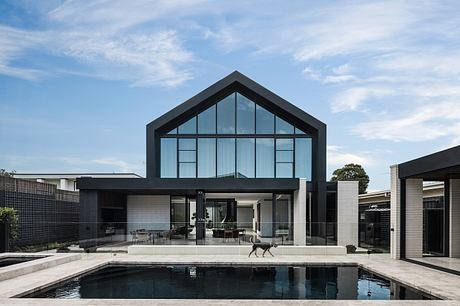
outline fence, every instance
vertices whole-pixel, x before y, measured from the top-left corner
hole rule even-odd
[[[14,244],[17,247],[45,244],[55,242],[73,241],[78,239],[79,203],[79,193],[70,191],[58,190],[55,185],[30,181],[8,177],[0,177],[0,206],[13,208],[17,210],[19,219],[18,228],[18,237]]]

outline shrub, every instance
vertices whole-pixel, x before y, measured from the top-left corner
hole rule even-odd
[[[9,242],[10,246],[17,239],[18,231],[18,215],[16,210],[12,208],[2,207],[0,207],[0,222],[8,224],[9,230]]]

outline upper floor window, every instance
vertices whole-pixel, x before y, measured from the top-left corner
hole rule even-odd
[[[286,178],[299,177],[311,180],[312,156],[312,144],[310,136],[300,129],[240,93],[236,92],[229,95],[172,130],[161,137],[161,177],[170,177],[189,178],[202,177],[276,178]]]

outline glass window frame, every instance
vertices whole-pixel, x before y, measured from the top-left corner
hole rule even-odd
[[[180,165],[186,163],[194,164],[195,170],[194,178],[199,178],[210,177],[219,178],[219,152],[218,145],[219,139],[234,139],[234,153],[232,153],[234,158],[234,173],[233,178],[237,176],[240,165],[238,163],[238,145],[239,139],[254,139],[254,173],[247,178],[258,178],[257,167],[257,143],[258,139],[272,139],[273,143],[273,167],[270,178],[284,178],[286,177],[295,178],[299,177],[297,173],[300,168],[302,172],[302,178],[305,174],[308,180],[312,179],[312,174],[314,158],[313,154],[314,150],[313,146],[312,137],[296,126],[283,119],[267,108],[244,95],[240,92],[236,91],[200,112],[186,121],[194,120],[195,128],[195,133],[179,133],[179,128],[183,123],[177,127],[162,134],[159,138],[174,138],[177,140],[176,147],[177,150],[176,155],[177,161],[176,166],[177,178],[181,178]],[[215,153],[214,166],[209,169],[216,174],[212,176],[199,176],[199,150],[198,145],[199,139],[215,139]],[[251,109],[253,120],[254,130],[244,134],[240,134],[238,123],[238,99],[239,95],[253,103],[255,109]],[[230,97],[234,103],[226,102],[233,105],[234,119],[232,126],[233,132],[226,134],[218,133],[218,108],[219,102]],[[214,117],[215,125],[211,124],[212,134],[210,129],[206,131],[200,130],[200,115],[207,111],[211,112],[211,117],[205,116],[208,118]],[[302,138],[311,139],[307,144],[307,151],[308,156],[299,158],[296,146],[297,139],[304,139]],[[268,131],[257,128],[258,122],[258,114],[266,123],[268,119],[273,119],[273,123],[268,129],[271,133],[260,133]],[[287,176],[280,176],[279,169],[283,163],[290,164],[291,174]],[[194,139],[194,149],[187,149],[182,147],[180,143],[181,139]],[[278,126],[279,121],[289,125],[289,133],[279,133]],[[195,159],[191,158],[183,160],[180,153],[186,151],[191,151],[195,153]],[[280,147],[279,143],[283,142],[286,139],[291,140],[291,147]],[[298,168],[297,163],[301,160],[311,164],[307,166]],[[160,177],[162,177],[161,170],[161,157],[160,160]],[[291,152],[288,156],[281,152]]]

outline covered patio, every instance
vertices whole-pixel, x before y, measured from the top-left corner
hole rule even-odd
[[[391,256],[395,259],[404,259],[440,268],[460,272],[460,262],[460,145],[452,148],[397,165],[391,167]],[[444,182],[444,201],[439,208],[441,213],[434,227],[424,215],[423,198],[423,184],[428,181],[439,181]],[[439,251],[435,254],[425,251],[430,240],[440,243]]]

